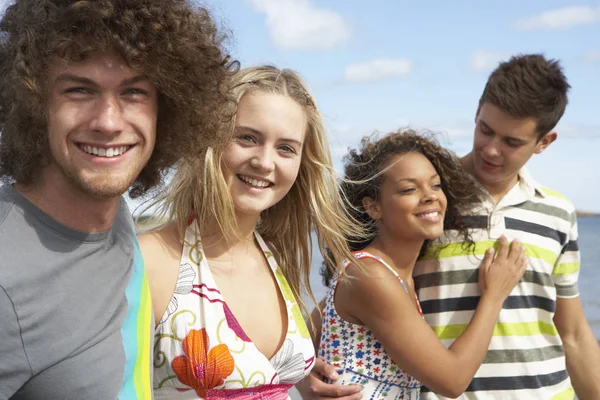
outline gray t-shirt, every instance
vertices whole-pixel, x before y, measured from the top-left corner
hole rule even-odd
[[[0,399],[55,399],[66,400],[151,399],[150,376],[150,349],[152,341],[152,318],[148,287],[130,213],[123,198],[111,231],[99,233],[84,233],[68,228],[47,215],[8,185],[0,187]]]

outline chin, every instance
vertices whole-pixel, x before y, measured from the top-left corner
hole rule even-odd
[[[437,229],[433,231],[432,231],[428,234],[427,234],[425,239],[428,240],[433,240],[437,239],[443,235],[443,228],[439,229]]]
[[[97,179],[95,180],[81,180],[73,183],[80,188],[80,190],[94,197],[105,199],[119,197],[125,193],[134,181],[114,179]]]

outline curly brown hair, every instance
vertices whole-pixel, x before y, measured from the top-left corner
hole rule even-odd
[[[564,113],[568,102],[567,94],[570,87],[558,60],[546,59],[542,54],[514,55],[509,61],[503,62],[492,72],[487,82],[479,102],[479,109],[485,103],[490,103],[509,115],[516,118],[535,118],[537,122],[537,130],[538,140],[554,128]]]
[[[182,0],[18,0],[7,8],[0,25],[0,177],[5,182],[32,183],[50,160],[46,120],[46,78],[50,64],[55,57],[80,61],[93,52],[114,51],[132,68],[143,71],[159,92],[156,144],[151,158],[130,189],[130,196],[137,197],[160,183],[166,170],[182,158],[195,157],[209,146],[222,145],[227,139],[218,133],[226,114],[224,105],[230,101],[224,84],[239,67],[237,61],[232,61],[223,47],[228,36],[221,33],[207,10]]]
[[[443,190],[447,199],[447,206],[444,222],[444,229],[456,230],[468,247],[474,244],[462,215],[478,203],[483,192],[471,175],[464,171],[458,158],[452,153],[441,146],[433,133],[419,133],[410,129],[389,133],[380,138],[376,135],[367,136],[362,139],[360,149],[351,149],[344,158],[345,178],[341,188],[347,200],[350,214],[362,224],[367,235],[363,237],[347,237],[351,251],[361,250],[370,244],[377,234],[377,226],[367,213],[362,204],[363,198],[368,197],[374,200],[378,199],[382,181],[390,159],[396,155],[410,153],[421,153],[431,162],[440,177]],[[325,262],[321,270],[324,282],[328,287],[335,270],[332,265]],[[430,241],[426,241],[420,251],[422,255]]]

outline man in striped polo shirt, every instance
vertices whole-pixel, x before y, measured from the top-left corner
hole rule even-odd
[[[216,133],[222,121],[221,107],[229,101],[221,86],[230,78],[232,65],[221,46],[222,38],[206,10],[185,0],[13,0],[0,19],[0,177],[6,184],[0,188],[0,400],[38,399],[61,400],[151,400],[151,352],[154,327],[148,283],[135,234],[133,221],[122,193],[131,187],[130,193],[140,195],[159,184],[164,173],[182,157],[196,157],[199,152],[222,142]]]
[[[573,399],[575,391],[580,399],[600,399],[600,348],[585,318],[578,294],[577,283],[580,259],[577,244],[577,226],[575,208],[565,197],[533,180],[524,167],[532,155],[541,153],[558,138],[554,128],[565,111],[569,86],[558,62],[539,55],[521,55],[502,63],[490,76],[479,102],[475,120],[476,124],[472,151],[461,160],[465,169],[476,177],[488,193],[481,206],[466,217],[471,225],[476,249],[467,249],[449,230],[439,243],[433,245],[415,269],[415,281],[425,318],[446,346],[450,346],[470,321],[479,299],[477,270],[486,249],[495,244],[502,234],[510,240],[517,239],[527,248],[528,270],[505,302],[494,331],[486,358],[462,399]],[[425,390],[422,397],[426,399],[444,398]]]
[[[480,206],[465,217],[471,225],[475,247],[467,248],[448,230],[438,243],[433,244],[414,270],[414,278],[425,319],[448,348],[462,332],[471,319],[479,299],[478,269],[487,248],[497,245],[500,236],[504,235],[510,240],[518,239],[527,249],[528,269],[503,306],[491,340],[487,357],[461,399],[513,399],[560,400],[573,399],[575,391],[580,400],[600,400],[600,348],[585,318],[578,294],[577,283],[580,259],[577,244],[577,226],[575,208],[565,197],[533,180],[524,167],[532,155],[541,153],[558,138],[554,128],[564,113],[569,86],[558,61],[548,60],[540,55],[515,56],[500,65],[490,76],[477,108],[473,150],[461,159],[464,168],[476,178],[488,193]],[[335,380],[335,368],[318,360],[311,374],[298,387],[304,399],[360,399],[360,385],[338,386],[321,382],[321,374]],[[423,388],[422,399],[428,400],[445,398]]]

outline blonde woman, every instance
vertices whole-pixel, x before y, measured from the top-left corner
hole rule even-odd
[[[313,345],[302,315],[306,309],[301,300],[301,293],[312,295],[308,283],[311,264],[312,232],[316,232],[319,249],[330,247],[336,260],[350,257],[344,237],[347,232],[359,233],[346,215],[338,193],[327,141],[320,114],[304,82],[294,71],[264,66],[241,70],[230,83],[236,102],[235,116],[229,129],[233,134],[230,142],[222,150],[211,148],[195,160],[183,160],[167,190],[159,200],[163,202],[162,213],[168,213],[171,222],[159,230],[141,236],[140,243],[148,273],[157,325],[154,352],[154,393],[156,399],[243,398],[288,399],[288,389],[308,374],[315,361]]]

